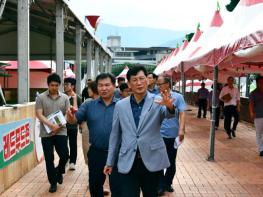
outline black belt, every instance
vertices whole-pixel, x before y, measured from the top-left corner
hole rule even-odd
[[[90,145],[90,149],[96,150],[99,151],[107,152],[109,151],[101,148],[99,148],[94,145]]]
[[[135,157],[137,159],[141,159],[141,155],[139,151],[139,149],[137,149]]]

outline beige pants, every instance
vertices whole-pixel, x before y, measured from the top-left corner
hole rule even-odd
[[[256,118],[255,120],[254,118],[254,123],[256,131],[256,139],[258,147],[259,152],[263,151],[263,118]]]
[[[87,123],[86,122],[82,122],[81,126],[82,130],[82,144],[83,154],[86,165],[88,165],[88,160],[87,155],[89,148],[90,144],[89,143],[89,131],[87,125]]]

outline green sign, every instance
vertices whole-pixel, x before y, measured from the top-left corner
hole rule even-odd
[[[19,159],[25,155],[33,151],[34,145],[32,138],[30,134],[33,128],[33,123],[32,119],[25,119],[19,121],[0,125],[0,169],[1,169],[7,166],[11,163]]]

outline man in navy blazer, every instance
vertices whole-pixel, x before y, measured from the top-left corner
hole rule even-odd
[[[117,166],[120,173],[120,183],[123,190],[123,197],[139,197],[141,188],[144,197],[157,197],[158,193],[158,183],[160,174],[162,170],[170,165],[164,142],[160,134],[160,126],[164,118],[173,118],[175,110],[172,99],[169,92],[164,92],[161,97],[152,94],[147,91],[147,74],[146,69],[142,66],[136,66],[129,70],[127,74],[128,84],[132,91],[132,95],[119,101],[115,106],[113,118],[113,123],[110,138],[108,155],[106,165],[104,169],[104,174],[110,174],[117,159],[118,159]]]

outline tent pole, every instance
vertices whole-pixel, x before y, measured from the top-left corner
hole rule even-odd
[[[216,112],[216,107],[217,109],[216,102],[217,90],[218,72],[218,67],[217,64],[214,68],[213,86],[212,103],[212,118],[210,130],[210,134],[209,149],[209,154],[207,160],[210,161],[214,161],[215,142],[215,130]]]
[[[240,87],[241,89],[240,85],[241,81],[239,76],[238,79],[238,89],[240,93]]]
[[[247,74],[246,81],[246,89],[245,96],[248,97],[249,97],[250,81],[249,82],[250,74]]]
[[[192,95],[193,93],[194,89],[193,91],[194,80],[191,80],[192,84],[191,85],[191,89]]]

